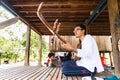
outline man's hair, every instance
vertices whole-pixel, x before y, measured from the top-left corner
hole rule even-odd
[[[48,56],[50,59],[53,55],[54,56],[56,55],[53,53],[49,53]]]
[[[74,27],[78,26],[82,29],[80,30],[85,30],[85,33],[83,34],[86,34],[86,26],[83,24],[78,24]]]

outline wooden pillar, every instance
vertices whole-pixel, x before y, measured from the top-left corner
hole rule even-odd
[[[38,66],[41,66],[42,65],[41,61],[42,63],[42,36],[40,34],[39,39],[39,45],[38,58]]]
[[[118,16],[119,15],[118,2],[117,0],[107,0],[108,2],[108,10],[109,14],[110,26],[112,38],[112,45],[113,53],[113,57],[115,68],[115,73],[119,78],[120,76],[120,51],[118,49],[118,41],[120,38],[120,25],[118,28],[116,24],[116,19]]]
[[[26,47],[25,56],[25,60],[24,64],[25,66],[29,66],[29,62],[30,50],[30,38],[31,32],[31,28],[27,26],[27,34]]]

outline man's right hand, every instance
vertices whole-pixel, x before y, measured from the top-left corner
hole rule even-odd
[[[74,60],[80,60],[82,58],[75,56],[74,55]]]
[[[62,43],[62,47],[65,49],[70,50],[68,51],[72,51],[76,53],[77,53],[77,49],[73,48],[69,42],[65,42],[67,43]]]

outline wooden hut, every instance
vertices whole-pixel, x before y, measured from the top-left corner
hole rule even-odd
[[[16,16],[18,16],[24,23],[28,25],[27,32],[27,42],[25,58],[25,65],[28,66],[29,64],[29,60],[30,42],[30,33],[31,29],[33,30],[40,35],[40,43],[39,58],[38,63],[39,67],[41,64],[40,59],[41,61],[41,53],[42,55],[41,48],[42,50],[41,43],[42,43],[41,36],[44,35],[52,35],[52,34],[43,24],[39,19],[36,13],[38,7],[41,2],[43,1],[44,3],[42,8],[41,11],[45,18],[51,26],[53,23],[55,20],[55,19],[59,19],[59,20],[62,24],[61,28],[60,29],[59,34],[63,36],[73,36],[73,30],[76,24],[81,23],[83,23],[87,25],[87,33],[91,34],[94,36],[112,36],[112,48],[113,56],[115,67],[115,74],[120,77],[120,51],[118,48],[118,42],[120,39],[120,20],[119,13],[120,1],[118,0],[77,0],[36,0],[0,0],[0,4]]]

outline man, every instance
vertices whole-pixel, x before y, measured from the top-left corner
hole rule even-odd
[[[81,42],[81,49],[77,49],[72,47],[67,41],[67,43],[63,43],[62,46],[64,48],[70,51],[73,51],[75,56],[76,58],[77,56],[77,60],[75,61],[70,61],[63,63],[63,65],[62,70],[63,74],[68,75],[84,75],[82,76],[91,75],[95,70],[96,67],[97,69],[97,71],[98,73],[104,71],[104,69],[101,62],[98,49],[97,45],[94,39],[91,35],[86,35],[86,26],[82,24],[77,24],[74,30],[75,31],[73,31],[77,39],[78,38],[79,38]],[[81,73],[78,72],[82,71],[81,72]],[[83,74],[84,73],[86,74]]]

